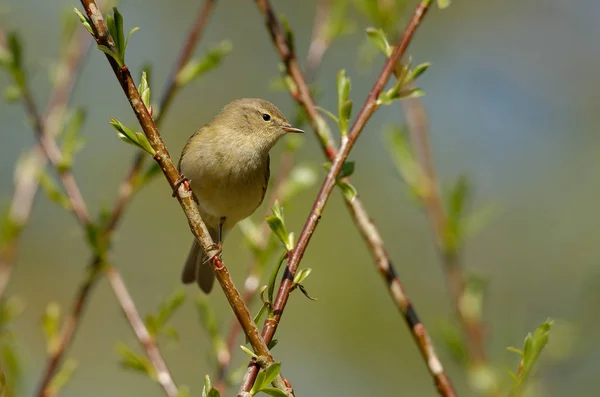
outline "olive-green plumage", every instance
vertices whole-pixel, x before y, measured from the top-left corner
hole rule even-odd
[[[222,222],[222,238],[236,223],[252,214],[264,199],[270,174],[269,162],[269,151],[279,139],[288,132],[304,132],[290,126],[287,120],[276,106],[265,100],[253,98],[246,98],[232,101],[212,120],[201,128],[189,139],[182,152],[179,164],[179,171],[190,180],[190,185],[198,200],[198,206],[202,217],[214,241],[218,243],[220,222]],[[212,289],[214,278],[211,267],[199,244],[194,240],[186,261],[182,274],[182,282],[187,283],[197,282],[201,289],[207,293]]]

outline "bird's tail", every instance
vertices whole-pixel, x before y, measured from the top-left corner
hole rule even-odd
[[[215,277],[208,257],[205,254],[202,248],[195,238],[189,252],[181,275],[181,279],[183,283],[188,284],[195,281],[197,283],[201,290],[208,294],[211,290],[213,286]],[[218,230],[209,228],[209,232],[214,242],[218,242]]]

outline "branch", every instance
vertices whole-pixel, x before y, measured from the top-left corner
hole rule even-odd
[[[226,266],[216,254],[215,245],[201,217],[193,197],[193,193],[187,190],[184,183],[178,186],[180,175],[172,160],[160,134],[137,89],[129,71],[126,66],[120,67],[112,57],[107,54],[107,59],[129,102],[151,146],[155,152],[154,158],[159,165],[172,189],[176,191],[176,196],[187,218],[190,229],[201,246],[212,258],[210,262],[216,277],[225,293],[226,297],[251,344],[256,354],[264,360],[266,367],[274,362],[267,345],[261,337],[255,324],[239,292],[236,288]],[[94,0],[80,0],[92,25],[96,42],[109,48],[114,48],[114,44],[103,18]],[[276,381],[278,388],[286,390],[286,386],[280,376]],[[291,388],[288,393],[292,393]]]
[[[49,358],[39,390],[44,390],[48,385],[57,369],[59,364],[71,343],[94,285],[102,273],[96,270],[101,262],[101,258],[95,257],[88,266],[89,274],[82,283],[75,298],[71,312],[61,329],[60,340],[57,348]],[[211,11],[216,0],[206,0],[199,12],[192,29],[186,39],[185,43],[160,102],[159,120],[163,119],[169,104],[173,99],[178,87],[175,83],[176,76],[189,59],[200,38],[200,34],[205,26]],[[145,156],[141,153],[137,153],[126,177],[119,187],[119,194],[103,233],[103,239],[109,242],[119,222],[129,201],[140,186],[135,184],[144,164]],[[81,33],[88,37],[86,32],[82,30]]]
[[[17,171],[15,178],[15,187],[6,221],[18,232],[4,242],[0,248],[0,298],[2,297],[9,280],[15,257],[20,234],[26,225],[28,221],[39,184],[39,175],[46,166],[47,159],[39,144],[36,144],[32,150],[24,156],[23,167]],[[51,94],[45,117],[48,134],[54,137],[59,133],[66,109],[73,87],[79,76],[79,70],[83,56],[87,52],[90,42],[89,38],[85,32],[78,32],[70,41],[64,55],[56,69],[61,72]],[[0,29],[0,47],[5,47],[4,38],[4,32]]]
[[[334,159],[307,220],[298,239],[298,243],[292,252],[273,306],[274,317],[266,320],[262,335],[266,342],[270,343],[277,328],[292,289],[294,275],[320,218],[326,203],[337,181],[338,176],[347,157],[370,117],[378,109],[377,99],[393,71],[397,62],[404,54],[418,27],[429,8],[430,1],[424,0],[418,5],[401,39],[383,68],[356,119],[347,137],[342,137],[342,142],[339,150],[336,154],[330,138],[318,124],[319,117],[295,57],[288,47],[268,0],[257,0],[257,5],[265,17],[267,27],[282,59],[289,73],[297,84],[297,92],[295,97],[305,108],[328,157]],[[401,309],[426,360],[430,371],[441,394],[454,397],[455,393],[434,351],[425,329],[414,314],[414,310],[402,290],[400,282],[394,273],[389,271],[390,261],[386,260],[387,265],[386,274],[391,275],[394,282],[390,282],[390,291]],[[250,366],[242,384],[241,391],[249,391],[258,372],[256,366]],[[373,230],[372,223],[364,224],[365,218],[355,217],[356,222],[366,229],[360,233],[368,237]],[[355,208],[365,214],[361,204]],[[356,196],[348,205],[357,200]]]
[[[349,152],[358,135],[375,109],[375,102],[398,59],[402,57],[415,31],[428,9],[430,1],[423,1],[417,8],[398,46],[387,63],[356,121],[347,139],[342,141],[342,147],[338,153],[329,132],[322,127],[323,123],[299,66],[295,55],[289,48],[270,4],[265,0],[257,0],[257,4],[265,19],[265,23],[278,52],[297,88],[291,95],[305,110],[327,157],[334,162],[320,192],[312,212],[299,239],[298,245],[294,251],[284,275],[284,280],[278,293],[274,311],[279,314],[273,320],[266,323],[262,334],[268,342],[272,339],[290,292],[293,276],[320,215],[326,200],[331,191],[331,173],[339,174],[343,161]],[[386,252],[380,234],[368,215],[359,197],[355,196],[352,200],[344,200],[361,234],[366,241],[380,273],[385,281],[391,296],[408,325],[441,395],[446,396],[454,396],[455,392],[433,347],[425,327],[420,321]],[[258,371],[256,366],[250,366],[244,379],[242,390],[246,390],[252,385]]]
[[[19,86],[26,110],[32,122],[39,144],[47,158],[56,170],[68,197],[73,212],[87,235],[93,233],[95,226],[70,168],[64,166],[63,155],[50,132],[45,120],[41,116],[25,78],[21,77],[14,82]],[[169,397],[177,397],[177,388],[166,368],[164,361],[158,352],[155,340],[140,339],[154,367],[159,374],[158,381],[165,390]],[[122,309],[128,313],[135,312],[135,308],[130,300],[121,300],[124,296],[122,291],[125,287],[118,273],[113,270],[112,276],[118,280],[120,290],[114,289]],[[52,375],[49,373],[45,374],[50,380],[43,382],[39,394],[47,397],[50,393],[49,386]],[[135,331],[139,331],[139,323],[130,323]],[[107,271],[111,272],[111,267],[107,265]],[[54,103],[61,103],[57,99]],[[145,328],[142,322],[141,326]],[[113,286],[117,286],[116,282]]]
[[[469,359],[474,367],[483,367],[487,365],[484,337],[484,327],[480,319],[465,315],[459,306],[466,290],[466,278],[461,266],[458,252],[454,249],[447,249],[445,242],[445,232],[448,227],[448,217],[443,204],[433,158],[430,147],[426,113],[422,102],[417,99],[410,99],[403,103],[411,136],[411,141],[419,164],[423,172],[427,186],[423,190],[424,194],[420,196],[427,215],[440,257],[443,262],[446,278],[455,312],[464,331]]]
[[[218,365],[215,386],[219,391],[224,396],[228,385],[226,380],[226,376],[231,362],[233,350],[241,331],[240,325],[234,316],[231,322],[225,348],[222,354],[217,354],[217,363]],[[279,164],[277,177],[272,186],[272,191],[270,194],[264,217],[268,216],[275,202],[281,198],[283,186],[292,169],[294,158],[294,153],[286,151],[282,154]],[[256,296],[260,283],[260,276],[259,272],[260,262],[260,257],[256,254],[249,268],[248,274],[244,282],[244,289],[242,294],[245,304],[249,307]],[[266,249],[271,231],[266,222],[261,222],[259,232],[259,237],[257,244],[259,249]]]

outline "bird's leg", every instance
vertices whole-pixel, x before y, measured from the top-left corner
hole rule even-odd
[[[191,191],[190,182],[190,181],[185,175],[181,174],[180,178],[176,181],[174,185],[172,197],[176,197],[177,193],[177,191],[182,184],[184,184],[184,185],[187,190],[187,191]]]
[[[226,217],[221,217],[219,221],[218,232],[218,240],[217,245],[221,248],[222,248],[223,232],[223,226],[226,221]]]
[[[226,220],[226,217],[221,217],[219,221],[217,237],[217,242],[209,247],[210,250],[213,250],[217,252],[214,255],[207,259],[207,262],[212,259],[212,258],[217,257],[221,260],[222,250],[223,228],[223,226]]]

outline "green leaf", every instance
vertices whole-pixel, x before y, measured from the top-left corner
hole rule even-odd
[[[342,166],[339,174],[337,178],[337,182],[344,178],[347,177],[351,176],[354,172],[355,166],[355,162],[351,161],[345,161]],[[323,164],[323,168],[328,171],[331,169],[332,164],[331,162],[327,162]]]
[[[398,99],[403,99],[416,98],[421,97],[425,95],[425,93],[422,89],[418,88],[407,88],[409,89],[405,89],[398,92]]]
[[[116,348],[117,352],[120,356],[120,363],[123,368],[131,370],[142,373],[148,375],[152,378],[155,379],[156,376],[154,368],[149,360],[145,357],[136,353],[123,343],[119,342]]]
[[[47,353],[50,355],[55,354],[54,353],[58,347],[59,339],[58,341],[59,331],[60,318],[61,316],[60,311],[60,306],[54,302],[50,302],[47,306],[44,314],[42,318],[42,328],[46,341]]]
[[[286,393],[279,389],[272,387],[265,387],[260,391],[271,396],[278,397],[287,397],[288,395]]]
[[[179,309],[184,302],[186,298],[186,290],[179,288],[168,297],[161,305],[159,309],[157,318],[160,325],[164,325],[174,314],[177,309]]]
[[[72,207],[69,198],[60,190],[54,180],[48,175],[46,171],[41,171],[38,178],[40,186],[43,190],[49,200],[58,204],[69,211]]]
[[[347,135],[348,129],[349,120],[352,108],[352,101],[348,100],[351,86],[349,78],[345,76],[345,70],[343,69],[338,72],[337,79],[338,105],[338,117],[339,121],[338,124],[342,135]]]
[[[66,123],[60,134],[62,137],[62,154],[61,163],[59,168],[63,170],[70,169],[72,166],[74,160],[74,156],[83,146],[83,141],[80,136],[81,127],[85,119],[86,114],[84,108],[78,108],[76,111],[70,114]]]
[[[268,302],[272,304],[274,301],[274,292],[277,276],[284,261],[287,256],[287,252],[283,252],[279,260],[277,265],[273,270],[270,277],[268,285]]]
[[[128,43],[129,40],[132,34],[140,29],[139,27],[133,27],[129,32],[125,41],[123,49],[123,53],[122,55],[124,60],[125,51],[127,47]]]
[[[138,132],[134,132],[131,130],[118,120],[112,117],[110,123],[118,132],[118,137],[125,142],[131,144],[140,148],[154,156],[156,152],[154,150],[151,146],[146,136],[142,133]]]
[[[89,19],[78,10],[77,8],[73,8],[73,10],[79,19],[82,24],[86,29],[92,36],[94,35],[92,27]]]
[[[11,55],[11,62],[13,70],[23,70],[22,46],[20,38],[17,33],[11,33],[8,37],[8,49]],[[17,84],[21,85],[21,82],[17,82]]]
[[[339,118],[337,117],[332,113],[326,109],[319,106],[316,106],[317,111],[318,110],[327,116],[337,124],[339,124]]]
[[[454,325],[446,321],[442,323],[440,328],[442,337],[445,343],[445,346],[449,352],[452,358],[458,363],[462,365],[468,365],[468,354],[467,349],[463,340],[463,336],[460,330]]]
[[[15,85],[10,85],[6,87],[5,88],[3,94],[5,98],[9,103],[13,103],[19,100],[22,94],[22,89]]]
[[[281,368],[281,363],[277,362],[276,362],[272,364],[265,370],[265,376],[263,381],[262,386],[260,389],[261,391],[270,384],[279,376]]]
[[[283,27],[285,35],[285,41],[290,53],[293,54],[295,53],[295,45],[294,34],[285,15],[282,14],[280,17],[281,23]]]
[[[417,65],[411,72],[410,76],[410,80],[411,82],[415,80],[425,72],[430,67],[430,63],[424,63]]]
[[[487,284],[486,280],[480,277],[470,275],[468,278],[463,294],[460,296],[458,304],[458,309],[463,317],[472,322],[477,322],[481,321],[483,309],[483,302],[486,290]]]
[[[194,59],[189,61],[180,71],[177,75],[176,80],[178,86],[182,86],[218,67],[222,63],[224,59],[232,50],[232,45],[230,41],[223,41],[208,51],[201,60]]]
[[[122,60],[120,58],[118,54],[108,47],[104,45],[97,45],[97,49],[98,49],[111,57],[116,61],[118,65],[122,67],[124,64]]]
[[[385,34],[382,29],[378,29],[370,27],[365,30],[369,39],[377,49],[379,49],[385,56],[389,58],[392,53],[392,49],[388,42]]]
[[[48,387],[51,392],[50,395],[57,395],[64,387],[72,377],[74,373],[78,366],[78,362],[73,359],[67,359],[61,367],[59,372],[53,377]]]
[[[113,29],[110,31],[122,61],[124,62],[125,42],[123,22],[122,14],[118,11],[117,7],[113,7],[113,11],[114,25]]]
[[[309,276],[312,271],[312,269],[310,268],[305,268],[307,269],[302,269],[296,273],[296,274],[293,281],[295,285],[296,284],[300,284]]]
[[[439,9],[444,9],[450,6],[451,2],[450,0],[437,0],[437,4]]]
[[[357,193],[357,191],[355,187],[351,184],[344,181],[338,181],[337,184],[342,191],[343,194],[346,200],[350,202],[356,197]]]
[[[548,343],[550,329],[552,328],[553,321],[549,319],[537,327],[533,334],[529,333],[525,339],[524,345],[521,354],[521,358],[515,378],[515,382],[509,396],[516,396],[524,384],[528,379],[541,353]]]
[[[12,244],[19,235],[23,228],[22,222],[13,219],[10,212],[10,208],[6,208],[2,215],[0,219],[0,249],[7,245]],[[2,303],[3,303],[0,299],[0,313],[2,313],[3,306]],[[0,327],[2,326],[1,315],[0,317]]]
[[[260,370],[255,380],[255,382],[250,391],[250,394],[253,395],[257,394],[260,390],[265,378],[265,374],[264,370]]]
[[[269,226],[275,235],[285,246],[286,250],[290,251],[294,248],[294,243],[291,234],[292,233],[288,234],[285,226],[283,214],[283,207],[276,201],[272,209],[273,215],[265,217]]]
[[[150,109],[150,88],[148,82],[148,78],[147,73],[145,70],[142,72],[140,84],[138,88],[141,97],[143,102],[147,109]]]
[[[205,374],[205,383],[202,392],[202,397],[220,397],[219,391],[213,387],[209,376]]]
[[[241,350],[252,358],[257,359],[258,357],[254,352],[245,346],[244,345],[240,345]]]
[[[259,326],[265,313],[269,306],[269,303],[264,303],[261,307],[261,308],[257,314],[253,319],[254,322],[257,327],[259,327]]]

